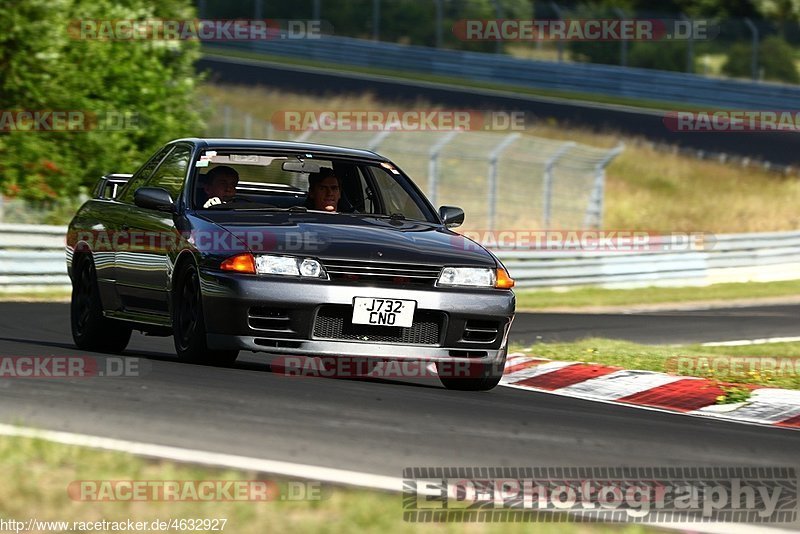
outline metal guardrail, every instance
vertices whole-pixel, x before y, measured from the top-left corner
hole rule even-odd
[[[333,36],[323,36],[319,39],[279,39],[246,43],[232,42],[217,46],[279,56],[309,59],[333,66],[348,65],[395,71],[407,71],[501,84],[667,102],[685,103],[689,102],[719,108],[786,110],[800,109],[800,86],[740,80],[711,78],[693,74],[584,63],[560,63],[516,58],[506,55],[431,48]]]
[[[698,234],[694,240],[688,242],[683,233],[677,241],[671,236],[649,238],[647,252],[588,251],[577,248],[557,250],[512,250],[494,249],[495,254],[504,262],[519,287],[556,287],[590,285],[608,287],[681,286],[731,282],[766,281],[800,279],[800,231],[718,235],[714,236]],[[0,224],[0,292],[27,289],[69,288],[69,279],[66,273],[64,243],[65,227],[56,226]]]
[[[676,243],[668,236],[649,240],[646,252],[592,251],[573,249],[547,251],[513,250],[494,250],[495,254],[502,260],[519,287],[551,287],[588,285],[612,288],[627,288],[653,286],[702,286],[716,283],[787,280],[800,279],[800,231],[794,232],[781,232],[719,235],[714,236],[698,234],[699,240],[687,241],[684,234]]]
[[[17,224],[0,224],[0,291],[56,289],[67,289],[71,283],[66,272],[65,253],[65,240],[66,228],[61,226]]]

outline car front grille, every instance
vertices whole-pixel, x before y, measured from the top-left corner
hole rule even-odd
[[[358,283],[375,284],[434,286],[442,268],[434,265],[399,263],[390,263],[390,264],[368,261],[323,259],[322,262],[331,279]]]
[[[352,307],[344,305],[325,305],[320,308],[314,322],[313,337],[320,339],[324,339],[367,342],[372,343],[394,343],[414,345],[437,345],[441,343],[441,334],[444,323],[444,314],[441,312],[417,310],[414,315],[412,327],[375,326],[371,325],[352,324]]]

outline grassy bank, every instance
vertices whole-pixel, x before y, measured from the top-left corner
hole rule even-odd
[[[643,345],[625,341],[595,338],[569,343],[541,343],[525,348],[519,345],[512,346],[512,350],[523,350],[530,355],[563,361],[576,361],[616,366],[628,369],[662,372],[713,379],[718,381],[796,389],[800,389],[800,359],[796,362],[791,358],[800,358],[800,343],[776,343],[731,347],[709,347],[698,345],[670,346],[659,346]],[[730,360],[730,357],[757,358],[751,361]],[[776,369],[769,369],[771,359],[775,359]]]
[[[526,309],[567,308],[629,306],[664,304],[681,304],[696,302],[718,302],[783,297],[800,297],[800,280],[790,281],[715,284],[704,287],[653,287],[633,289],[606,289],[595,287],[582,287],[566,290],[557,290],[543,289],[539,290],[525,289],[515,289],[518,310]]]
[[[660,150],[641,139],[625,138],[614,132],[596,133],[588,130],[562,127],[545,119],[528,125],[524,133],[553,139],[570,140],[601,147],[611,147],[622,141],[626,143],[625,151],[611,163],[607,170],[604,222],[606,228],[663,232],[698,231],[721,233],[791,230],[800,228],[800,180],[795,176],[786,177],[760,169],[708,160],[699,160],[681,154]],[[221,86],[208,84],[203,87],[203,93],[215,110],[209,122],[219,128],[222,107],[226,105],[241,112],[248,111],[257,120],[269,122],[277,110],[351,110],[430,109],[431,105],[423,101],[410,105],[379,101],[369,94],[355,95],[333,95],[327,98],[288,93],[262,87]],[[413,176],[416,181],[424,186],[425,176]],[[439,199],[442,204],[448,203],[444,190]],[[276,137],[285,138],[286,132],[273,131]]]
[[[621,529],[613,526],[553,523],[522,524],[506,523],[487,524],[433,523],[418,525],[402,521],[401,495],[366,490],[334,488],[323,484],[320,493],[323,499],[295,501],[285,500],[253,502],[234,501],[200,502],[162,502],[144,501],[90,502],[74,499],[66,492],[71,482],[84,480],[99,481],[146,480],[151,481],[272,480],[281,488],[289,482],[254,473],[204,468],[164,461],[151,461],[123,453],[101,451],[25,438],[0,437],[0,469],[6,482],[0,487],[0,514],[6,520],[27,521],[30,517],[42,521],[144,521],[180,519],[226,519],[225,528],[217,531],[234,533],[295,532],[349,533],[358,532],[415,533],[420,532],[534,532],[548,534],[590,534],[622,531],[630,534],[652,531],[644,527],[631,525]]]

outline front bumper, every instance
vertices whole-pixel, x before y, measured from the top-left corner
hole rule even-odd
[[[254,351],[311,356],[355,356],[359,357],[483,363],[498,363],[505,359],[508,333],[515,309],[515,297],[512,291],[385,286],[372,286],[332,281],[321,281],[282,277],[233,274],[216,271],[201,271],[201,281],[208,346],[213,349],[237,348]],[[417,302],[414,327],[424,322],[428,330],[422,331],[389,327],[361,327],[348,322],[355,296],[413,300]],[[322,329],[318,322],[332,317],[340,330]]]

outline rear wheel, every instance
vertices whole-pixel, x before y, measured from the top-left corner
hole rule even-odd
[[[230,365],[236,360],[239,350],[212,350],[208,348],[206,337],[206,329],[203,314],[199,275],[196,267],[192,263],[186,262],[178,273],[175,296],[173,303],[173,328],[175,349],[180,359],[190,362],[208,365]]]
[[[71,307],[71,327],[73,339],[77,347],[86,350],[117,353],[123,351],[129,342],[132,331],[131,327],[122,322],[104,317],[100,297],[95,267],[90,256],[84,255],[79,258],[74,267],[72,288]]]
[[[461,366],[457,366],[449,365],[445,363],[437,362],[437,370],[440,380],[447,390],[475,391],[485,391],[490,390],[497,386],[502,378],[506,359],[504,355],[501,361],[491,364],[487,364],[475,362],[470,362],[466,368],[467,372],[463,372]],[[459,370],[458,374],[453,372],[454,369]]]

